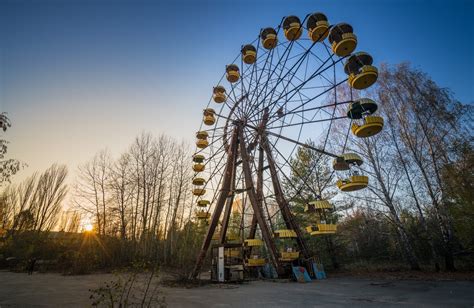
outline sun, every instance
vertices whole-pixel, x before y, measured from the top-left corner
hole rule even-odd
[[[93,231],[94,227],[92,224],[88,223],[83,226],[85,227],[83,227],[85,232],[89,232]]]

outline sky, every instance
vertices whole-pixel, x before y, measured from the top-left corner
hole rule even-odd
[[[450,88],[459,101],[472,104],[474,100],[474,30],[472,21],[474,1],[405,1],[277,0],[138,1],[86,0],[80,1],[0,0],[0,112],[7,112],[13,126],[4,136],[9,142],[9,155],[28,165],[13,180],[18,181],[57,162],[65,164],[73,171],[100,150],[107,147],[114,156],[125,150],[142,130],[158,135],[164,133],[179,140],[194,141],[194,133],[202,121],[202,110],[209,100],[212,89],[221,76],[225,67],[239,52],[241,45],[254,40],[262,27],[277,26],[285,15],[296,15],[302,18],[308,13],[319,11],[327,15],[331,23],[346,22],[352,24],[359,39],[358,50],[370,51],[376,65],[383,62],[394,64],[406,61],[429,74],[440,86]]]

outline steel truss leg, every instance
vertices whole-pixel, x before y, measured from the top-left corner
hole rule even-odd
[[[257,173],[257,186],[256,190],[257,198],[257,202],[259,207],[262,208],[263,198],[263,171],[264,155],[263,148],[259,146],[259,157]],[[248,239],[254,239],[256,234],[257,227],[257,223],[258,223],[256,215],[254,213],[251,223],[249,232]],[[252,249],[252,247],[249,247],[246,257],[250,257]]]
[[[259,226],[262,233],[262,236],[268,249],[270,253],[272,264],[274,265],[277,272],[280,275],[284,273],[284,270],[278,258],[278,252],[272,236],[264,217],[262,210],[258,203],[253,181],[252,176],[247,149],[243,141],[240,144],[240,153],[242,157],[242,166],[244,174],[245,180],[246,185],[248,190],[247,193]],[[240,127],[239,132],[240,140],[244,140],[243,137],[243,132]]]
[[[287,228],[291,229],[295,231],[297,236],[297,241],[299,248],[303,255],[305,259],[309,259],[311,256],[308,249],[302,233],[298,225],[295,221],[287,202],[284,197],[283,191],[281,187],[274,161],[271,151],[269,143],[267,137],[263,134],[261,145],[266,153],[274,190],[276,200],[281,212]]]

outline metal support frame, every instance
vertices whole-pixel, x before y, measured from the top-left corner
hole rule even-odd
[[[271,233],[265,221],[265,218],[261,206],[259,207],[252,177],[251,169],[247,152],[247,149],[244,142],[240,142],[240,151],[242,158],[242,164],[246,186],[249,188],[248,195],[250,202],[253,208],[256,219],[262,233],[262,236],[270,254],[271,260],[278,274],[280,275],[284,273],[284,270],[279,260],[278,256],[278,252]],[[242,141],[243,139],[243,132],[241,127],[238,131]]]
[[[236,176],[237,176],[236,172],[236,168],[237,154],[233,157],[234,160],[232,166],[232,171],[230,189],[230,193],[226,201],[225,209],[224,212],[224,216],[219,237],[219,243],[223,245],[226,241],[226,237],[227,231],[229,224],[230,217],[232,210],[232,206],[234,201],[235,189]]]
[[[295,221],[287,202],[284,197],[282,188],[279,179],[274,159],[272,155],[269,142],[264,127],[268,117],[264,117],[262,123],[259,128],[258,145],[259,154],[257,170],[257,176],[256,187],[254,183],[249,155],[249,149],[245,143],[244,134],[244,123],[237,123],[234,127],[227,155],[227,163],[225,169],[224,178],[208,230],[191,276],[193,279],[198,276],[223,210],[224,210],[221,232],[219,238],[219,243],[222,244],[226,242],[226,236],[235,192],[236,170],[237,162],[242,165],[247,196],[254,212],[248,237],[250,239],[254,239],[258,227],[260,228],[263,239],[270,255],[271,262],[279,275],[283,275],[285,271],[282,264],[279,259],[279,254],[273,237],[272,232],[267,223],[263,211],[263,173],[264,169],[269,168],[275,197],[283,218],[288,229],[294,230],[297,235],[297,243],[302,254],[306,260],[310,260],[311,256],[299,227]],[[264,167],[265,156],[269,166]],[[247,257],[251,254],[251,248],[247,252]]]
[[[264,152],[262,147],[260,145],[259,150],[259,159],[257,169],[257,186],[256,190],[257,198],[257,202],[259,207],[262,208],[263,198],[263,173],[264,167],[263,169],[264,159]],[[256,234],[257,226],[258,221],[257,220],[256,214],[254,214],[251,223],[248,238],[250,239],[254,239]],[[249,247],[246,257],[250,257],[252,251],[252,247]]]
[[[310,259],[310,254],[305,241],[302,233],[298,225],[295,221],[293,215],[290,210],[287,202],[284,197],[283,192],[279,180],[275,164],[268,141],[266,135],[263,135],[261,144],[267,156],[267,160],[269,167],[273,185],[275,197],[283,218],[288,229],[294,230],[297,236],[297,242],[301,252],[306,259]]]

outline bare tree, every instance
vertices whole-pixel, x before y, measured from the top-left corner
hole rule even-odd
[[[447,90],[439,88],[426,74],[410,68],[408,64],[403,64],[394,69],[382,67],[381,79],[378,92],[381,101],[391,122],[397,127],[396,131],[403,146],[402,153],[406,154],[404,158],[406,162],[411,162],[416,168],[416,175],[423,187],[425,193],[431,201],[432,209],[435,214],[444,245],[445,266],[449,270],[454,270],[454,233],[451,216],[448,207],[446,188],[441,173],[442,166],[451,162],[449,150],[450,145],[459,134],[460,120],[463,110],[462,105],[453,99]]]
[[[110,187],[114,205],[114,211],[118,212],[120,228],[120,235],[123,240],[127,239],[127,229],[129,221],[129,217],[131,208],[132,195],[134,191],[133,183],[130,178],[131,166],[130,156],[129,153],[123,153],[120,157],[114,164],[110,172],[111,174],[109,187]]]
[[[67,174],[67,166],[55,164],[39,175],[35,174],[23,182],[18,186],[11,186],[4,190],[0,198],[0,211],[2,214],[2,228],[10,230],[8,235],[13,236],[18,232],[30,230],[39,232],[44,231],[48,231],[55,227],[59,217],[62,207],[62,203],[67,193],[67,186],[65,182]]]
[[[111,159],[109,153],[105,150],[104,150],[95,155],[92,160],[78,167],[78,180],[75,186],[75,200],[76,206],[90,214],[94,215],[96,221],[98,233],[102,235],[106,234],[108,224],[107,223],[108,199],[109,199],[107,186]]]
[[[34,216],[34,220],[33,229],[37,231],[48,231],[55,226],[59,214],[61,209],[62,203],[67,193],[67,186],[65,183],[66,177],[68,172],[66,166],[54,164],[39,176],[34,195],[31,201],[30,210]]]

